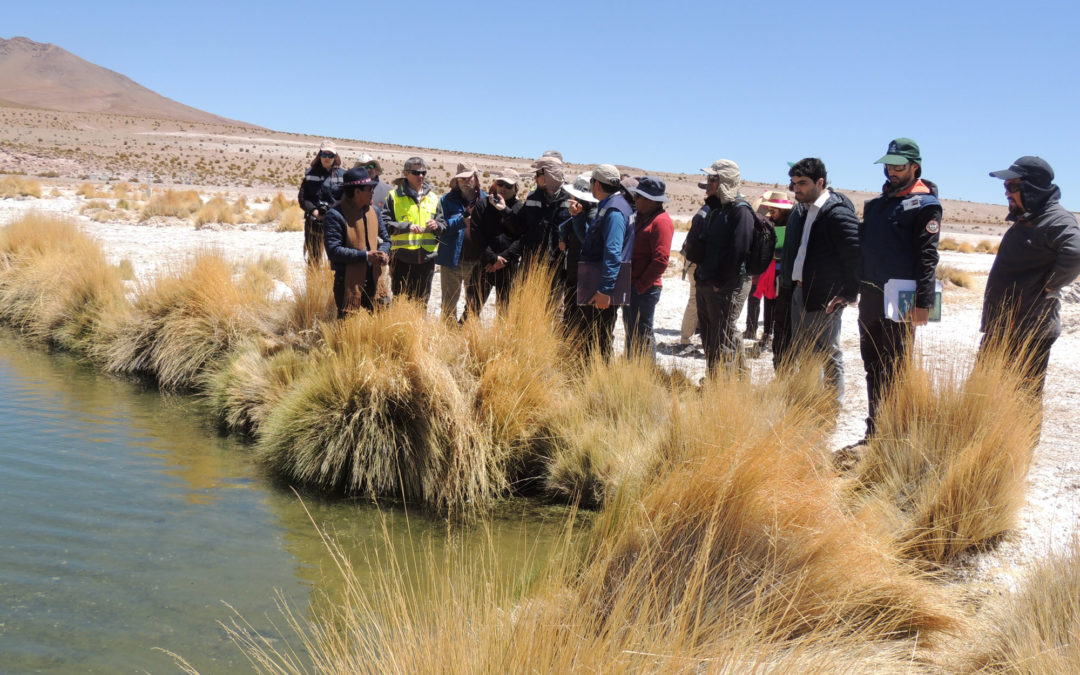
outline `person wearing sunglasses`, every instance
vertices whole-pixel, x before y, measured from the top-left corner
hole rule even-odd
[[[353,168],[343,174],[343,197],[325,216],[325,246],[327,257],[334,274],[333,293],[339,319],[358,309],[373,310],[379,300],[377,289],[386,287],[378,282],[386,272],[389,261],[390,237],[379,209],[373,205],[373,193],[377,183],[363,168]]]
[[[938,251],[939,235],[943,214],[936,184],[922,177],[922,154],[917,143],[909,138],[896,138],[889,143],[886,154],[875,162],[884,165],[885,182],[880,196],[866,202],[859,230],[859,321],[860,349],[866,375],[868,406],[865,437],[857,445],[867,441],[875,433],[878,407],[887,395],[896,372],[912,344],[915,328],[926,325],[935,302],[936,268],[939,258]],[[915,286],[914,301],[900,322],[886,316],[885,285],[892,279],[914,280]]]
[[[383,172],[381,164],[378,160],[368,153],[362,153],[358,158],[356,163],[353,168],[362,168],[366,170],[368,174],[376,183],[373,196],[373,204],[379,207],[384,204],[387,196],[392,189],[392,185],[380,179]]]
[[[1080,230],[1076,217],[1060,203],[1061,190],[1054,182],[1054,171],[1045,159],[1035,156],[1025,156],[1018,159],[1007,169],[991,172],[989,176],[1003,179],[1011,225],[1002,238],[986,283],[981,322],[983,337],[980,354],[989,348],[1003,348],[1012,361],[1020,363],[1035,392],[1041,397],[1051,347],[1062,332],[1060,313],[1060,290],[1080,276]]]
[[[317,267],[321,265],[323,254],[323,221],[325,213],[341,198],[344,171],[341,167],[341,160],[332,141],[323,141],[305,174],[298,193],[298,202],[305,214],[304,235],[304,252],[305,260],[309,266]]]
[[[439,267],[441,295],[441,310],[444,320],[452,322],[458,321],[457,310],[462,288],[470,286],[475,272],[480,266],[482,253],[485,248],[482,228],[478,227],[489,196],[480,188],[480,173],[475,164],[468,162],[458,162],[456,172],[451,181],[451,190],[441,198],[436,219],[439,225],[436,263]],[[478,314],[478,308],[470,308],[468,302],[470,295],[466,289],[466,307],[460,321],[464,321],[470,314]]]
[[[405,161],[402,177],[394,181],[394,186],[383,205],[383,219],[386,223],[391,236],[391,281],[393,295],[419,300],[426,306],[431,290],[438,244],[437,235],[440,228],[436,219],[440,201],[427,177],[427,166],[421,157],[414,156]]]

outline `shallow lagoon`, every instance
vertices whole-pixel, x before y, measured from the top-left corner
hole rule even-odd
[[[338,574],[304,507],[320,527],[334,534],[355,563],[361,565],[387,546],[383,523],[395,550],[416,557],[425,548],[488,551],[509,576],[517,576],[552,545],[565,518],[563,510],[538,511],[524,503],[508,503],[489,528],[452,526],[399,507],[376,508],[366,501],[301,498],[252,463],[250,446],[219,434],[193,397],[163,394],[134,382],[106,376],[72,358],[25,347],[9,334],[0,335],[0,672],[175,672],[176,666],[164,649],[181,655],[202,672],[251,672],[247,661],[217,623],[234,617],[226,602],[278,648],[300,648],[298,639],[273,627],[285,625],[274,603],[276,589],[302,617],[339,585]],[[371,578],[372,569],[359,569],[361,579]]]

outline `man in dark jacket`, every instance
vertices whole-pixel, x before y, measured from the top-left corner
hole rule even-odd
[[[543,261],[555,267],[556,271],[555,283],[561,296],[565,272],[562,268],[563,253],[559,248],[558,230],[560,225],[571,218],[567,209],[571,197],[563,188],[563,163],[554,157],[543,157],[533,164],[536,168],[535,177],[537,187],[526,196],[521,215],[525,228],[522,256],[523,260]]]
[[[1025,373],[1036,392],[1041,395],[1051,347],[1061,332],[1060,307],[1060,289],[1074,281],[1080,272],[1080,228],[1075,217],[1060,204],[1060,189],[1053,182],[1054,172],[1045,160],[1034,156],[1025,156],[1016,160],[1008,169],[992,172],[990,176],[1004,179],[1012,226],[1004,234],[986,283],[981,326],[984,336],[980,351],[993,346],[1003,347],[1012,360],[1023,359]]]
[[[385,272],[389,259],[390,241],[388,232],[378,209],[372,206],[373,191],[377,184],[364,169],[353,168],[343,174],[343,198],[325,214],[325,248],[334,276],[333,292],[339,319],[349,312],[362,308],[372,310],[377,293],[378,277]]]
[[[726,367],[742,369],[742,344],[735,325],[749,294],[751,278],[746,271],[745,262],[748,256],[754,232],[754,218],[750,207],[739,195],[741,180],[737,163],[721,158],[705,169],[709,181],[717,181],[716,193],[705,221],[703,231],[704,255],[694,271],[697,297],[698,324],[705,352],[708,371],[712,373],[721,360]]]
[[[825,377],[837,411],[842,403],[844,391],[844,371],[840,337],[842,309],[857,300],[858,288],[859,222],[850,199],[826,186],[827,173],[823,162],[817,158],[804,158],[790,167],[791,187],[798,203],[788,220],[780,270],[782,287],[791,290],[792,356],[796,361],[807,352],[825,355]]]
[[[910,139],[898,138],[890,142],[886,154],[874,163],[884,164],[886,180],[880,196],[866,202],[859,232],[860,260],[859,271],[860,285],[859,318],[860,348],[866,374],[868,400],[867,439],[874,433],[878,405],[886,396],[890,382],[913,340],[915,327],[926,325],[930,311],[934,306],[939,233],[943,214],[935,183],[921,178],[921,153],[918,145]],[[915,281],[914,301],[901,322],[886,317],[884,287],[891,279]]]

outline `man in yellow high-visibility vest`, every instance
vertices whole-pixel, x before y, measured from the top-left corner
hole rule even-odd
[[[387,196],[383,209],[383,219],[386,223],[391,236],[391,281],[393,294],[418,299],[426,304],[430,294],[434,271],[439,226],[436,220],[440,197],[434,193],[432,184],[426,180],[427,166],[421,157],[411,157],[404,164],[403,177],[394,181],[395,188]]]

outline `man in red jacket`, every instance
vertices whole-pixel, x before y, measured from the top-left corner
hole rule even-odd
[[[662,276],[668,265],[674,226],[669,215],[664,209],[664,204],[667,200],[665,182],[657,178],[646,176],[639,181],[633,190],[636,208],[636,215],[634,223],[634,242],[631,257],[631,287],[630,302],[623,310],[627,357],[642,354],[655,361],[655,341],[653,327],[655,309],[660,297],[662,282]]]

